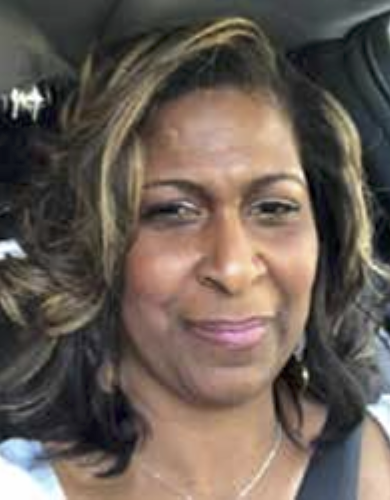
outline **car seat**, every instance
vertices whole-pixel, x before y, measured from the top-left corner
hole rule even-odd
[[[363,148],[363,161],[366,171],[368,182],[374,193],[374,212],[376,224],[376,248],[379,255],[384,261],[390,263],[390,96],[390,40],[388,29],[390,17],[385,16],[375,19],[370,23],[355,30],[344,39],[312,46],[294,55],[294,60],[316,81],[331,91],[343,104],[353,118],[359,130]]]
[[[372,190],[375,228],[375,248],[379,258],[390,265],[390,39],[389,30],[390,16],[386,15],[375,19],[367,25],[360,26],[344,39],[311,46],[292,55],[292,60],[313,79],[333,93],[343,104],[353,118],[358,128],[362,142],[363,162],[368,183]],[[382,375],[382,390],[390,393],[390,299],[384,302],[383,327],[377,331],[376,345],[378,353],[378,362]],[[384,284],[384,288],[389,289],[390,284]]]

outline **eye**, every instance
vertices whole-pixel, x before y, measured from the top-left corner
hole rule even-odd
[[[253,217],[260,222],[272,224],[281,224],[289,221],[300,212],[301,206],[298,202],[284,199],[267,199],[265,200],[257,201],[250,206],[249,211],[249,216]]]
[[[202,217],[203,211],[198,207],[192,203],[185,201],[171,201],[167,202],[162,202],[148,205],[141,210],[141,220],[147,223],[162,225],[178,225],[194,223]]]

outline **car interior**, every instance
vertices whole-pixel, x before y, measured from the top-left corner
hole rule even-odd
[[[61,2],[57,0],[0,0],[0,260],[8,254],[23,258],[23,236],[14,222],[19,200],[26,188],[34,185],[34,163],[39,164],[40,150],[35,139],[43,131],[50,131],[55,126],[57,110],[63,98],[74,83],[84,56],[95,40],[113,41],[122,37],[131,37],[147,29],[173,25],[189,19],[199,19],[227,15],[244,15],[258,19],[295,64],[315,81],[333,93],[351,114],[359,130],[363,148],[363,161],[368,183],[372,193],[372,207],[375,224],[375,250],[381,260],[390,265],[390,0],[232,0],[90,0]],[[378,360],[382,370],[382,388],[390,392],[390,298],[381,302],[377,335]],[[15,353],[20,343],[6,319],[0,315],[0,364]],[[390,286],[382,284],[384,293]]]

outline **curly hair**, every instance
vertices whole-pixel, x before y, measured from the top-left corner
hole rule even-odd
[[[109,474],[122,472],[128,465],[136,445],[148,432],[147,424],[120,388],[117,373],[121,358],[120,332],[122,327],[120,316],[124,259],[136,235],[144,167],[142,128],[148,118],[162,103],[198,88],[228,85],[266,97],[286,115],[291,122],[309,186],[320,243],[320,258],[307,329],[305,360],[311,373],[308,395],[325,404],[330,412],[324,439],[331,439],[361,420],[364,413],[366,376],[372,365],[370,328],[360,319],[359,298],[375,266],[371,246],[371,227],[366,200],[358,137],[352,122],[333,98],[298,73],[273,47],[258,25],[243,18],[227,18],[154,31],[112,46],[97,48],[86,61],[77,90],[63,110],[60,130],[52,146],[50,161],[20,214],[26,260],[8,259],[0,263],[0,303],[3,310],[20,331],[29,332],[30,342],[18,359],[1,374],[0,422],[4,422],[3,437],[14,435],[64,444],[60,454],[75,455],[96,452],[113,459]],[[275,385],[276,409],[286,432],[293,437],[294,430],[278,396],[281,384],[287,386],[299,412],[299,387],[292,358],[281,373]],[[102,383],[102,375],[109,369],[113,371],[109,387]]]

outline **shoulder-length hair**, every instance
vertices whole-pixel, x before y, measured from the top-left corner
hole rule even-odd
[[[352,122],[334,99],[300,75],[274,49],[257,24],[242,18],[230,18],[156,31],[111,47],[96,50],[85,64],[78,90],[63,112],[61,128],[47,170],[34,188],[21,216],[26,260],[8,259],[0,265],[0,303],[7,315],[20,330],[30,334],[31,341],[25,352],[1,377],[0,421],[5,422],[3,436],[14,435],[49,442],[61,442],[61,454],[79,454],[99,452],[114,459],[108,473],[119,473],[128,466],[135,446],[147,434],[147,425],[120,388],[117,373],[121,358],[120,334],[122,326],[120,316],[124,259],[136,235],[144,164],[142,133],[145,122],[162,103],[194,89],[227,85],[267,97],[291,122],[309,186],[320,244],[320,259],[307,330],[306,362],[311,374],[308,395],[328,406],[329,417],[324,438],[331,439],[361,420],[364,409],[364,380],[371,365],[369,328],[358,321],[360,292],[366,284],[373,265],[371,253],[371,229],[364,193],[359,141]],[[278,397],[281,384],[288,388],[299,412],[299,388],[292,357],[274,384],[278,415],[287,433],[293,437],[295,430]],[[106,373],[111,373],[109,386],[103,380]]]

